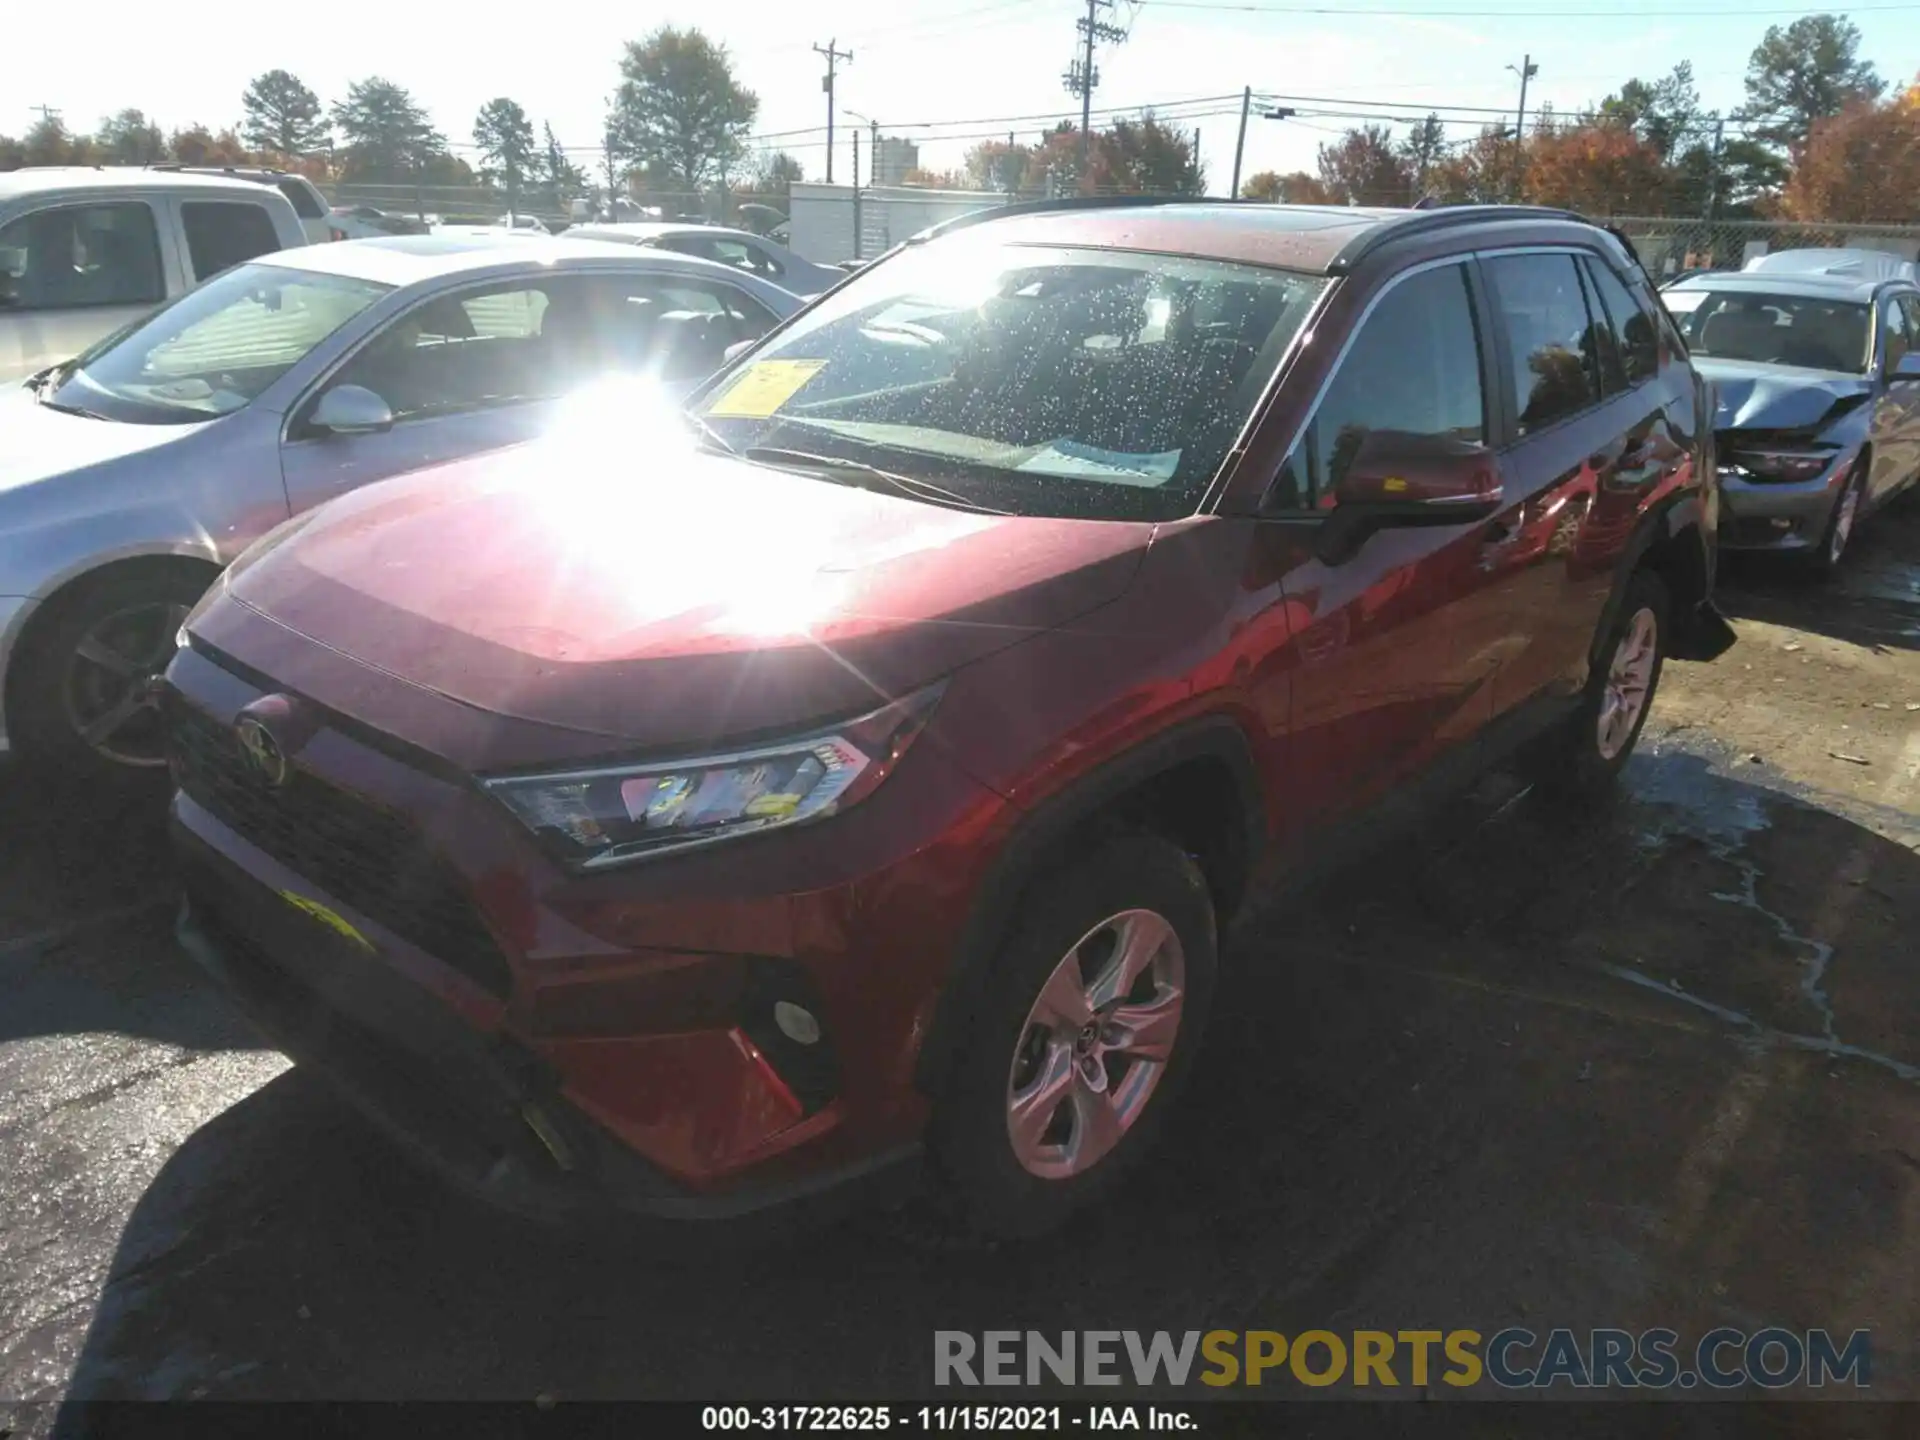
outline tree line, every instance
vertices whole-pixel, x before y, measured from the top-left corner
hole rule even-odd
[[[1634,79],[1579,113],[1562,115],[1545,106],[1518,134],[1514,125],[1488,125],[1463,142],[1449,142],[1440,118],[1432,114],[1400,135],[1384,124],[1357,125],[1319,147],[1315,172],[1257,173],[1241,188],[1244,198],[1295,203],[1403,205],[1428,197],[1442,204],[1523,200],[1602,214],[1664,214],[1852,222],[1912,220],[1920,206],[1920,86],[1888,96],[1888,85],[1861,55],[1859,29],[1844,17],[1824,13],[1769,28],[1748,59],[1744,105],[1726,118],[1705,113],[1688,61],[1655,80]]]
[[[1385,123],[1358,125],[1319,147],[1315,172],[1259,173],[1241,188],[1245,198],[1303,203],[1376,204],[1525,200],[1603,213],[1678,213],[1858,221],[1908,219],[1920,205],[1920,88],[1893,95],[1860,50],[1858,27],[1830,13],[1771,27],[1749,57],[1743,107],[1725,119],[1705,113],[1687,61],[1652,81],[1636,78],[1576,114],[1544,108],[1524,125],[1490,125],[1463,141],[1451,141],[1437,113],[1399,133]],[[720,189],[782,200],[804,169],[790,154],[749,152],[760,100],[736,78],[726,48],[695,28],[664,27],[625,45],[592,167],[577,164],[552,130],[507,96],[491,99],[476,113],[463,159],[407,88],[377,75],[355,82],[331,106],[286,69],[268,70],[245,87],[240,123],[214,132],[199,123],[166,134],[138,108],[107,117],[92,134],[73,134],[52,114],[17,139],[0,134],[0,169],[47,164],[268,164],[343,182],[490,187],[555,209],[590,189],[699,196]],[[911,174],[910,182],[1029,194],[1158,192],[1201,194],[1207,186],[1194,137],[1149,112],[1082,137],[1068,120],[1030,144],[994,140],[974,146],[956,171]]]

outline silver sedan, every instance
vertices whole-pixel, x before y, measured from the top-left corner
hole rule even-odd
[[[728,349],[762,335],[805,303],[783,289],[720,263],[619,245],[501,235],[494,237],[427,236],[368,240],[286,251],[231,269],[75,358],[0,394],[0,749],[77,779],[109,777],[165,761],[147,684],[170,661],[180,620],[222,568],[268,529],[345,491],[404,471],[530,440],[556,421],[558,401],[587,382],[628,374],[674,398],[720,366]]]

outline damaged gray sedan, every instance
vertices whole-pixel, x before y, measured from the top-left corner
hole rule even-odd
[[[1920,477],[1920,288],[1905,278],[1756,272],[1700,274],[1663,291],[1662,298],[1688,342],[1696,367],[1718,392],[1715,425],[1722,498],[1719,538],[1723,548],[1791,552],[1822,573],[1837,568],[1861,522]]]

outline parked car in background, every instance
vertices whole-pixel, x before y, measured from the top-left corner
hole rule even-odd
[[[136,168],[47,168],[0,172],[0,387],[70,358],[101,338],[215,274],[254,257],[307,243],[292,203],[271,188],[223,177],[179,174]]]
[[[1772,275],[1828,275],[1865,281],[1894,280],[1916,281],[1916,266],[1912,260],[1879,249],[1831,247],[1777,251],[1754,257],[1744,264],[1741,273],[1760,273]]]
[[[511,214],[503,217],[493,223],[496,227],[519,232],[549,236],[552,232],[546,222],[532,215],[524,214]]]
[[[329,212],[329,226],[334,239],[361,239],[425,234],[429,231],[429,223],[415,216],[385,211],[369,205],[356,205],[345,207],[336,207]]]
[[[1920,289],[1906,278],[1863,278],[1842,268],[1791,267],[1696,276],[1663,292],[1662,298],[1682,329],[1699,371],[1714,384],[1717,395],[1716,431],[1722,496],[1720,538],[1725,547],[1791,553],[1822,573],[1839,566],[1861,522],[1920,476]]]
[[[595,224],[575,225],[566,235],[644,246],[700,257],[747,271],[802,296],[811,297],[830,288],[844,278],[843,272],[799,258],[777,242],[749,231],[710,226],[661,223]]]
[[[123,334],[0,397],[0,747],[75,776],[109,777],[122,768],[160,764],[159,731],[144,688],[169,658],[179,622],[223,565],[278,522],[365,483],[431,463],[517,443],[540,433],[557,399],[582,383],[611,374],[637,373],[678,394],[719,366],[728,346],[760,335],[801,306],[797,298],[740,272],[680,255],[510,236],[497,230],[483,238],[396,238],[299,248],[230,269]]]
[[[1199,1051],[1226,923],[1255,876],[1330,862],[1372,820],[1448,788],[1522,745],[1547,790],[1591,804],[1632,753],[1668,657],[1711,658],[1732,639],[1710,604],[1714,519],[1707,392],[1628,249],[1572,215],[1488,206],[1412,212],[1157,201],[1008,205],[906,243],[753,347],[689,401],[702,438],[668,423],[616,453],[555,440],[407,476],[346,498],[260,544],[195,615],[167,677],[187,944],[295,1058],[321,1067],[450,1176],[497,1203],[549,1216],[602,1207],[673,1217],[731,1215],[869,1176],[926,1147],[938,1180],[983,1230],[1025,1235],[1060,1223],[1153,1154]]]
[[[330,207],[325,196],[311,180],[299,174],[262,167],[224,167],[160,164],[147,167],[152,170],[195,175],[218,175],[273,187],[286,197],[293,207],[309,243],[324,243],[343,237],[336,234],[329,222]]]

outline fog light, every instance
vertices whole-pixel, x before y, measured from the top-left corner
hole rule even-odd
[[[818,1019],[808,1010],[794,1003],[782,1000],[775,1003],[773,1010],[775,1022],[784,1035],[798,1044],[810,1046],[818,1043],[821,1037],[821,1029]]]
[[[1789,518],[1774,518],[1770,523],[1773,529],[1781,532],[1790,531],[1794,525],[1794,521]]]

